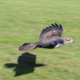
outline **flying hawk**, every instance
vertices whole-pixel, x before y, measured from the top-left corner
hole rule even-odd
[[[34,43],[25,43],[21,46],[19,47],[19,51],[26,51],[37,48],[49,48],[47,49],[57,48],[72,42],[74,42],[74,40],[70,38],[66,37],[61,37],[63,32],[63,29],[61,25],[57,25],[56,22],[54,26],[54,24],[50,24],[52,25],[42,30],[41,35],[40,33],[39,41]]]

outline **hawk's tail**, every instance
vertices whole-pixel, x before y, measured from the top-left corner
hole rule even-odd
[[[38,43],[38,42],[34,43],[25,43],[21,46],[19,47],[19,51],[26,51],[36,48],[36,47]]]

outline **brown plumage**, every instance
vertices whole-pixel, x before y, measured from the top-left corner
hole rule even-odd
[[[41,33],[39,38],[39,42],[31,43],[25,43],[21,46],[19,48],[20,51],[26,51],[36,48],[46,48],[50,49],[59,47],[72,42],[74,41],[70,38],[66,37],[61,37],[63,32],[63,29],[61,25],[57,25],[56,22],[54,26],[54,24],[50,24],[53,26],[50,26],[45,29],[43,29]]]

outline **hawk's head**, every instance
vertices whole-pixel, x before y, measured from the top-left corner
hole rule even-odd
[[[70,38],[66,37],[63,37],[64,41],[64,45],[69,43],[74,42],[74,40]]]
[[[62,37],[63,42],[61,44],[61,42],[56,45],[55,48],[57,48],[70,43],[73,42],[74,42],[74,40],[70,38],[66,37]]]

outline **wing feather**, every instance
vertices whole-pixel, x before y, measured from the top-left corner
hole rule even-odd
[[[39,39],[40,41],[45,40],[52,39],[50,38],[57,37],[61,37],[63,32],[63,29],[61,25],[57,25],[56,22],[54,26],[54,24],[50,24],[53,26],[50,26],[45,29],[43,29],[40,35]]]

